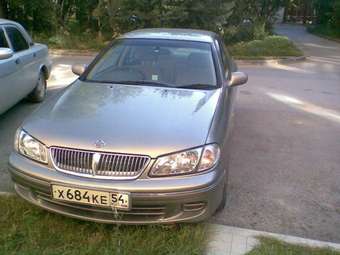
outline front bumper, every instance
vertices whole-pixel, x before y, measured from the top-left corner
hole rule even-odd
[[[222,198],[225,174],[218,166],[213,170],[203,174],[168,178],[158,178],[140,179],[124,181],[101,180],[74,176],[62,173],[30,160],[16,153],[12,153],[9,162],[9,169],[15,185],[15,189],[19,196],[32,203],[47,210],[83,220],[87,220],[105,223],[115,223],[136,224],[190,222],[199,222],[211,216],[216,210]],[[51,188],[51,183],[57,183],[66,186],[109,191],[127,191],[131,193],[132,207],[130,211],[121,211],[115,212],[109,208],[100,208],[92,206],[57,201],[52,199]]]

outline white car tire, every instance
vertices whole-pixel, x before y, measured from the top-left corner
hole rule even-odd
[[[42,71],[41,71],[39,75],[39,76],[36,87],[35,88],[28,96],[29,101],[36,103],[42,102],[44,99],[46,95],[47,88],[47,84],[46,77]]]

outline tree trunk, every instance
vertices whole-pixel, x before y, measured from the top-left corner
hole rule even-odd
[[[290,2],[291,1],[287,0],[285,2],[284,8],[283,23],[286,23],[288,20],[289,11],[290,7]]]
[[[303,7],[302,16],[302,20],[303,24],[306,24],[307,22],[307,6],[308,8],[306,1],[303,1],[303,5],[302,9]]]
[[[5,18],[4,5],[4,4],[1,0],[0,7],[0,18]]]

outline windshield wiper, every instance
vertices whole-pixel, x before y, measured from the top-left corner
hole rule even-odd
[[[129,80],[116,81],[112,80],[94,80],[86,79],[85,81],[91,82],[102,83],[114,84],[139,85],[148,85],[152,86],[169,87],[174,88],[177,87],[173,84],[163,82],[144,80],[135,80],[137,81]]]
[[[154,85],[164,87],[176,87],[173,84],[162,82],[146,80],[140,80],[132,81],[127,80],[129,81],[112,81],[112,83],[122,84],[133,85]]]
[[[183,85],[175,87],[178,88],[182,88],[197,89],[208,89],[210,90],[217,89],[217,86],[209,84],[189,84],[187,85]]]

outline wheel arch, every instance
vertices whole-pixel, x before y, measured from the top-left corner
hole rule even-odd
[[[41,65],[39,70],[43,73],[46,80],[49,78],[50,74],[49,70],[46,65]]]

